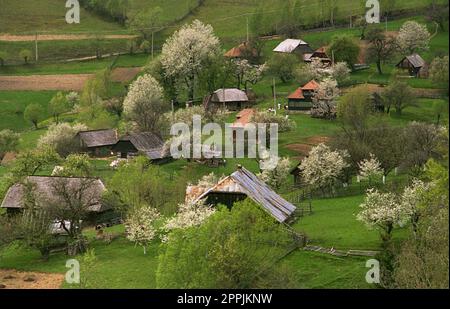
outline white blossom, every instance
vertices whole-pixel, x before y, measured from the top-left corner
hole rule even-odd
[[[331,119],[336,117],[336,99],[339,97],[340,93],[336,80],[329,78],[325,78],[319,85],[318,89],[315,92],[313,99],[313,106],[311,110],[311,117]]]
[[[141,208],[134,209],[128,216],[124,224],[126,228],[127,239],[133,242],[137,245],[142,246],[144,250],[144,254],[146,254],[146,248],[151,241],[155,238],[157,230],[154,226],[154,222],[160,217],[158,211],[153,208],[149,207],[139,207]]]
[[[402,207],[406,215],[410,216],[413,220],[417,219],[415,217],[419,214],[422,204],[424,200],[424,193],[430,189],[431,185],[430,183],[426,183],[418,179],[414,179],[411,185],[405,188],[401,197]]]
[[[289,158],[283,158],[279,160],[277,166],[273,169],[266,169],[257,175],[257,177],[270,186],[275,189],[279,189],[286,181],[290,173],[291,166],[291,162]]]
[[[333,184],[336,179],[341,176],[343,170],[350,165],[345,161],[349,154],[345,152],[333,151],[324,144],[320,144],[310,150],[309,156],[302,161],[300,168],[304,182],[316,188],[324,188]]]
[[[426,26],[418,23],[414,21],[406,21],[402,26],[396,39],[398,45],[401,50],[405,53],[411,54],[415,52],[423,51],[428,50],[429,46],[430,38],[430,34]]]
[[[383,167],[382,169],[381,164],[376,157],[372,154],[370,154],[370,158],[369,159],[365,159],[358,163],[359,172],[359,176],[364,179],[369,179],[369,181],[374,177],[380,176],[384,174]]]
[[[363,222],[370,228],[381,228],[388,236],[394,227],[398,225],[402,226],[405,222],[405,213],[395,194],[393,193],[382,193],[377,190],[369,189],[364,201],[360,206],[361,210],[357,217],[358,220]]]

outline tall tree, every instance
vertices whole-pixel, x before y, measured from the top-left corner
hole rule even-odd
[[[161,57],[161,62],[164,68],[166,77],[175,77],[185,83],[188,90],[188,100],[194,100],[195,84],[198,74],[203,70],[210,59],[220,53],[220,45],[219,40],[214,34],[212,26],[204,24],[196,19],[192,24],[186,25],[176,32],[166,42],[163,46]]]
[[[380,28],[373,28],[368,31],[366,38],[370,44],[368,50],[368,58],[376,62],[378,72],[380,75],[383,74],[382,69],[382,63],[387,60],[388,60],[395,50],[396,46],[395,44],[395,40],[386,36],[385,32]]]

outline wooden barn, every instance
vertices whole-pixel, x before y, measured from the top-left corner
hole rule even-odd
[[[417,54],[412,54],[414,55],[407,56],[402,59],[396,66],[397,68],[405,70],[408,70],[410,76],[417,77],[427,77],[428,73],[428,67],[426,63],[423,58],[419,55]]]
[[[84,131],[78,133],[76,138],[79,140],[82,151],[87,152],[95,156],[103,156],[111,154],[111,148],[117,143],[118,139],[118,132],[114,129],[106,129],[102,130],[98,130]]]
[[[296,209],[296,207],[284,199],[276,193],[266,184],[249,171],[243,167],[239,166],[236,172],[224,178],[211,188],[206,190],[195,187],[188,187],[187,192],[187,201],[195,203],[201,200],[206,199],[207,204],[215,205],[222,204],[231,208],[235,202],[241,201],[247,198],[251,199],[279,222],[286,222],[292,216]]]
[[[206,97],[204,101],[204,105],[205,109],[209,110],[226,109],[232,111],[239,111],[243,109],[251,107],[253,105],[245,92],[236,88],[230,88],[228,89],[221,89],[217,90],[212,94]]]
[[[170,155],[165,153],[164,148],[164,141],[158,136],[153,133],[149,132],[142,132],[140,133],[132,133],[122,137],[119,140],[112,148],[112,151],[119,154],[121,158],[125,158],[124,159],[140,155],[144,155],[148,157],[153,163],[164,163],[170,159]]]
[[[251,47],[247,42],[243,42],[238,46],[234,47],[225,53],[224,55],[226,58],[235,59],[242,59],[255,58],[259,55],[258,54],[257,50]]]
[[[319,86],[318,82],[312,80],[306,84],[302,87],[297,88],[296,90],[287,97],[288,101],[288,110],[310,110],[312,107],[312,102],[315,92]]]
[[[308,63],[310,63],[314,60],[318,60],[319,61],[323,64],[328,66],[332,64],[332,59],[327,55],[325,47],[321,47],[310,54],[304,54],[304,61]]]
[[[303,58],[305,54],[311,54],[315,51],[309,46],[309,44],[304,41],[300,39],[286,39],[277,46],[273,51],[279,53],[295,54],[300,56]]]
[[[80,178],[37,176],[28,176],[25,181],[33,186],[33,190],[36,200],[36,204],[45,207],[45,205],[54,204],[59,202],[64,203],[55,188],[60,185],[63,185],[74,189],[74,193],[81,186],[86,187],[81,198],[84,204],[89,205],[89,210],[90,215],[88,221],[94,224],[97,217],[112,210],[108,205],[103,204],[102,200],[102,196],[106,189],[103,183],[100,179],[88,178]],[[16,214],[21,212],[24,207],[25,185],[21,183],[17,183],[9,188],[0,207],[6,209],[8,214]]]

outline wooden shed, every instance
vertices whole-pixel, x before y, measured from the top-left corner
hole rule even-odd
[[[106,155],[110,155],[111,149],[118,141],[118,132],[114,129],[104,129],[100,130],[83,131],[78,133],[77,138],[79,139],[80,145],[82,150],[88,152],[93,155],[97,156]]]
[[[240,165],[236,172],[225,178],[211,188],[205,191],[204,190],[198,191],[199,195],[192,198],[192,192],[196,192],[195,188],[189,187],[187,193],[191,195],[189,200],[195,202],[205,199],[207,204],[215,205],[222,204],[231,208],[235,202],[241,201],[247,198],[251,199],[279,222],[285,222],[292,216],[296,209],[294,205],[287,201],[276,193],[266,184],[249,171]]]
[[[132,133],[124,136],[120,138],[118,142],[112,147],[112,151],[118,153],[120,157],[125,159],[131,157],[140,155],[144,155],[148,157],[152,162],[157,163],[164,163],[170,159],[170,155],[164,152],[164,141],[160,137],[153,133],[149,132],[141,132],[139,133]]]
[[[305,54],[312,54],[314,51],[309,45],[308,43],[300,39],[286,39],[277,46],[273,51],[279,53],[297,54],[303,58]]]
[[[236,88],[229,88],[227,89],[218,89],[212,94],[205,98],[204,103],[205,108],[209,110],[226,109],[232,111],[239,111],[243,109],[251,107],[253,105],[245,92]]]
[[[243,58],[247,59],[250,58],[254,58],[258,56],[258,53],[256,49],[251,47],[247,42],[244,42],[239,45],[235,47],[234,47],[225,53],[224,56],[231,59],[236,59]]]
[[[417,54],[412,54],[414,55],[406,56],[395,66],[400,69],[408,70],[410,76],[419,77],[427,77],[428,73],[427,71],[428,67],[426,63],[423,58],[419,55]]]
[[[84,204],[89,205],[89,211],[91,214],[91,220],[94,221],[96,216],[111,210],[111,207],[103,203],[102,196],[106,189],[103,183],[100,179],[88,178],[66,177],[28,176],[25,181],[33,186],[33,190],[36,200],[36,204],[44,207],[50,203],[64,203],[55,191],[58,184],[66,186],[75,190],[81,186],[86,187],[81,198]],[[17,183],[9,188],[0,207],[6,209],[8,214],[13,214],[20,213],[24,207],[25,185],[22,183]]]
[[[308,63],[310,63],[314,60],[319,60],[322,64],[327,65],[331,65],[332,63],[332,59],[327,55],[325,47],[322,47],[309,54],[310,53],[304,54],[304,61]]]

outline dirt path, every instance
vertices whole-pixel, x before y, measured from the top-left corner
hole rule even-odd
[[[94,35],[78,34],[55,34],[49,35],[51,34],[45,35],[38,35],[38,41],[56,41],[79,40],[84,40],[93,39],[97,37]],[[4,34],[0,34],[0,41],[17,42],[22,42],[33,41],[36,39],[36,35],[18,35]],[[138,37],[135,35],[102,35],[101,38],[114,40],[115,39],[132,39]]]
[[[314,136],[309,138],[304,142],[306,143],[299,144],[301,143],[295,144],[290,144],[285,147],[288,148],[288,149],[298,153],[299,155],[294,157],[294,159],[299,160],[301,160],[308,155],[312,148],[317,145],[323,143],[327,143],[330,139],[329,137],[325,136]]]
[[[62,274],[36,273],[38,272],[21,272],[14,270],[6,270],[0,269],[0,288],[3,289],[59,289],[64,281],[64,275]]]
[[[0,76],[0,91],[4,90],[23,91],[27,90],[34,91],[53,90],[68,91],[81,91],[86,81],[94,76],[94,74],[63,74],[61,75],[41,75],[19,76]],[[114,69],[111,76],[111,80],[114,82],[127,82],[132,80],[142,69],[138,67],[134,67],[130,68],[118,68]]]

